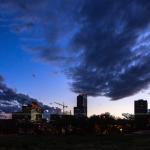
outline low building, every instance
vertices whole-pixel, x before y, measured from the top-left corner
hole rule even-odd
[[[20,112],[16,112],[12,113],[12,119],[16,120],[20,120],[24,121],[23,120],[25,121],[38,122],[42,121],[42,115],[43,111],[41,107],[40,107],[38,103],[34,102],[32,102],[31,106],[30,104],[25,106],[22,106],[22,111]]]
[[[31,106],[31,121],[34,122],[38,122],[42,121],[42,115],[43,111],[41,107],[35,102],[33,102]]]

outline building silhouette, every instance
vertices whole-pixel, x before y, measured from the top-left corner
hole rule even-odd
[[[135,121],[136,128],[141,129],[145,129],[147,127],[148,123],[148,117],[149,119],[148,110],[148,105],[147,100],[139,99],[141,100],[136,100],[134,103],[134,107]]]
[[[42,121],[42,116],[43,110],[40,105],[36,102],[32,102],[31,111],[31,121],[35,122]]]
[[[148,110],[148,105],[147,100],[143,100],[141,99],[136,101],[135,100],[134,105],[135,105],[134,110],[135,115],[139,115],[142,114],[140,115],[147,114]]]
[[[78,117],[87,117],[87,95],[85,94],[81,94],[77,96],[77,107],[74,107],[74,115]]]
[[[23,106],[22,107],[22,111],[20,112],[16,112],[12,113],[12,119],[17,120],[21,120],[34,122],[38,122],[42,121],[42,115],[43,111],[41,107],[37,102],[31,102],[33,103]]]

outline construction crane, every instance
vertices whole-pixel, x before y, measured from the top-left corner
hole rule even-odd
[[[54,103],[63,107],[63,116],[64,114],[65,107],[66,108],[69,106],[64,105],[64,101],[62,104],[57,102],[54,102]]]

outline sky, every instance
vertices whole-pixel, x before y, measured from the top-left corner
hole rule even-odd
[[[23,0],[0,0],[0,76],[3,78],[2,85],[6,85],[17,93],[22,93],[38,100],[47,105],[56,105],[52,102],[63,102],[70,107],[67,109],[71,111],[76,104],[76,96],[80,93],[88,93],[88,115],[98,114],[108,112],[119,117],[123,113],[134,113],[134,100],[141,99],[147,99],[150,103],[150,89],[149,87],[150,79],[150,3],[146,0],[125,0],[75,0]]]

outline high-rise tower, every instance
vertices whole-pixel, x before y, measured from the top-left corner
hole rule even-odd
[[[77,96],[77,107],[74,107],[74,115],[80,117],[87,117],[87,95],[85,94],[81,94]]]
[[[141,99],[134,102],[134,111],[135,115],[142,115],[147,114],[148,110],[148,104],[146,100],[143,100]]]
[[[135,121],[136,128],[141,129],[146,129],[148,122],[148,105],[147,100],[143,100],[141,99],[134,102],[134,107]]]

